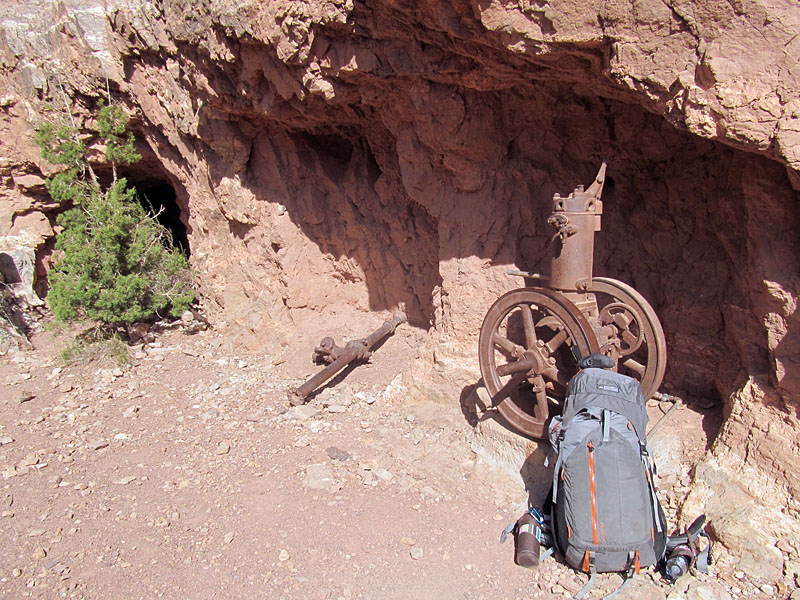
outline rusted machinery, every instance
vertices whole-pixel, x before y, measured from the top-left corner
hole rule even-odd
[[[371,348],[383,338],[393,333],[398,325],[406,322],[407,318],[403,311],[398,311],[393,314],[393,318],[384,322],[380,327],[365,338],[350,341],[343,347],[338,347],[332,337],[325,337],[315,349],[313,355],[314,362],[321,363],[329,363],[326,367],[298,387],[289,390],[288,397],[291,404],[296,406],[303,403],[308,395],[325,382],[354,361],[369,359]]]
[[[593,352],[600,352],[614,359],[617,370],[639,380],[646,399],[656,393],[665,373],[667,356],[663,329],[654,311],[642,295],[625,283],[613,279],[592,276],[594,234],[601,229],[602,204],[601,199],[607,166],[604,162],[589,189],[579,186],[568,197],[554,196],[553,212],[547,222],[555,229],[552,241],[553,252],[549,277],[520,271],[510,272],[547,285],[515,289],[501,296],[486,313],[479,335],[479,363],[484,383],[500,413],[510,425],[524,435],[541,439],[546,438],[548,418],[558,410],[565,396],[567,383],[577,371],[577,360]]]

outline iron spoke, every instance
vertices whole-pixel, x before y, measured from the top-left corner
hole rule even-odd
[[[502,336],[496,331],[492,335],[492,343],[497,346],[498,346],[510,356],[520,356],[524,351],[522,347]]]
[[[504,376],[515,373],[523,373],[532,369],[535,365],[534,361],[530,359],[526,359],[517,361],[502,365],[496,368],[499,376]]]
[[[525,304],[521,304],[520,308],[522,315],[523,322],[526,340],[527,349],[532,349],[535,347],[537,339],[531,305]]]
[[[494,406],[496,406],[509,399],[513,390],[514,390],[525,381],[525,373],[515,373],[498,391],[492,398]]]
[[[566,388],[569,382],[569,378],[566,377],[562,370],[552,367],[553,368],[545,369],[542,373],[542,375],[547,378],[554,383],[564,388]]]
[[[644,375],[646,368],[646,366],[640,363],[632,358],[629,358],[622,362],[623,366],[628,368],[637,373],[640,377]]]
[[[627,343],[629,347],[633,347],[637,346],[637,343],[640,339],[629,330],[627,329],[622,332],[622,339]]]
[[[551,355],[568,339],[569,335],[565,329],[562,329],[556,333],[550,341],[546,343],[546,347],[550,355]]]

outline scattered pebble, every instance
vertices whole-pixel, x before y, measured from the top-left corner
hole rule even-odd
[[[326,453],[332,460],[341,461],[346,461],[350,459],[351,455],[346,451],[333,446],[326,448]]]
[[[373,470],[374,475],[379,479],[383,481],[388,481],[394,478],[394,475],[389,471],[383,468],[378,468]]]
[[[190,566],[200,577],[225,572],[246,585],[256,569],[246,554],[255,537],[262,539],[259,562],[266,560],[265,570],[250,585],[264,585],[269,596],[301,597],[310,590],[294,587],[318,581],[303,568],[297,537],[315,528],[338,535],[342,526],[372,522],[371,510],[399,499],[398,519],[409,519],[411,508],[429,520],[449,507],[464,485],[473,493],[476,480],[489,493],[474,526],[494,533],[495,523],[508,520],[506,509],[519,510],[491,476],[492,471],[463,444],[465,424],[433,424],[422,410],[417,417],[383,391],[357,392],[338,385],[329,387],[310,404],[288,408],[284,399],[286,382],[264,373],[280,360],[241,359],[224,355],[224,350],[195,338],[196,349],[166,348],[158,365],[147,359],[125,371],[113,369],[108,383],[84,377],[68,382],[74,367],[52,373],[48,383],[35,389],[42,402],[10,409],[18,413],[2,424],[0,446],[16,443],[0,452],[4,485],[18,497],[0,494],[0,513],[21,550],[6,562],[5,576],[17,597],[25,593],[23,582],[34,582],[37,596],[85,597],[91,596],[92,575],[78,565],[97,562],[105,572],[123,576]],[[399,532],[423,535],[424,539],[369,536],[357,531],[351,534],[371,541],[353,545],[336,538],[320,546],[332,568],[353,568],[363,576],[380,567],[389,555],[406,548],[412,561],[424,560],[423,544],[453,572],[466,571],[476,583],[475,597],[502,597],[502,591],[489,593],[484,580],[496,571],[492,562],[464,563],[471,556],[458,547],[446,522],[434,523],[430,532],[411,527]],[[585,581],[557,561],[549,561],[529,587],[507,597],[563,596],[577,592]],[[286,523],[265,522],[269,531],[250,532],[247,519],[254,510],[271,510],[273,504],[280,515],[295,511]],[[739,571],[740,593],[785,597],[787,590],[775,584],[759,585]],[[349,589],[320,578],[321,596],[333,598],[370,597],[359,583]],[[202,356],[205,370],[171,379],[172,358],[196,366]],[[53,502],[32,512],[26,488]],[[662,481],[677,486],[691,484],[689,476],[667,474]],[[298,547],[298,558],[279,569],[269,569],[269,562],[293,560],[287,547]],[[789,561],[798,551],[785,540],[776,544]],[[634,583],[649,586],[664,586],[647,575]],[[81,450],[106,448],[111,444],[113,451],[93,455]],[[512,561],[506,546],[496,560]],[[213,458],[230,453],[232,444],[238,450],[228,459]],[[408,571],[427,565],[405,562]],[[38,476],[45,460],[52,466]],[[728,568],[726,581],[736,583]]]
[[[307,420],[319,414],[319,410],[316,406],[308,404],[292,407],[286,412],[287,418],[303,421]]]
[[[209,421],[218,417],[220,413],[217,409],[213,408],[201,414],[200,418],[205,424]]]
[[[335,483],[332,470],[329,464],[322,463],[320,464],[313,464],[306,467],[306,475],[303,484],[308,488],[322,490],[331,490]]]
[[[39,459],[35,454],[30,454],[23,458],[18,465],[18,469],[21,467],[27,467],[35,465],[39,463]]]

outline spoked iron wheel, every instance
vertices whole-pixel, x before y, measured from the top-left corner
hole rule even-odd
[[[618,361],[617,371],[637,379],[640,383],[644,397],[649,398],[657,392],[665,373],[667,357],[665,339],[662,327],[653,309],[644,297],[632,287],[620,281],[608,278],[596,277],[592,279],[592,291],[596,296],[599,312],[599,323],[598,336],[601,341],[601,352],[610,356]]]
[[[552,404],[565,398],[567,381],[577,372],[577,362],[579,358],[598,351],[598,342],[589,323],[576,306],[559,293],[547,289],[533,288],[522,288],[507,293],[498,299],[486,314],[479,336],[479,362],[484,383],[499,411],[509,424],[524,435],[544,440]]]

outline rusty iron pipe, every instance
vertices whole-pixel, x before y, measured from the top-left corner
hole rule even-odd
[[[301,404],[315,389],[330,379],[341,370],[355,360],[364,360],[370,357],[371,349],[375,344],[388,335],[394,332],[397,326],[407,321],[406,315],[401,311],[396,311],[392,318],[383,323],[380,327],[365,338],[351,341],[346,344],[344,348],[337,347],[330,338],[325,338],[315,352],[315,358],[319,358],[325,354],[335,358],[325,368],[310,378],[299,387],[291,388],[288,392],[289,401],[294,406]],[[330,343],[324,343],[330,339]],[[324,353],[319,350],[324,349]]]
[[[653,397],[661,401],[668,401],[672,402],[672,405],[666,412],[652,427],[646,434],[646,441],[649,443],[661,426],[665,423],[667,418],[685,402],[679,397],[671,395],[656,393]]]

